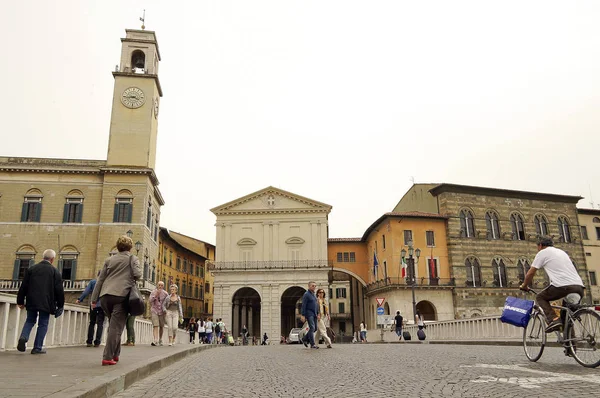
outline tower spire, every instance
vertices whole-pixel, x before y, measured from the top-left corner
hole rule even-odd
[[[142,23],[141,29],[144,30],[145,28],[145,8],[143,11],[143,16],[139,18]]]

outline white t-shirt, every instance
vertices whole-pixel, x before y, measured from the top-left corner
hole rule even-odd
[[[361,323],[360,326],[360,330],[361,332],[365,332],[367,331],[366,327],[364,323]]]
[[[531,266],[537,269],[544,268],[550,279],[550,284],[556,287],[575,285],[584,286],[582,280],[567,253],[554,247],[550,246],[543,249],[538,252]]]
[[[211,321],[207,321],[205,324],[205,327],[206,333],[212,333],[213,331],[213,323]]]
[[[204,322],[201,327],[200,325],[201,325],[199,321],[198,323],[198,332],[201,333],[205,333],[205,324]]]

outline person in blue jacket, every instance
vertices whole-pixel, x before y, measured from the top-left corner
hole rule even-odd
[[[104,312],[100,306],[100,299],[96,304],[95,308],[90,307],[90,313],[88,331],[87,339],[86,341],[87,347],[92,347],[92,342],[94,347],[98,347],[100,345],[102,336],[105,316]],[[92,279],[89,283],[81,295],[76,301],[79,305],[86,297],[92,293],[95,287],[96,283],[96,279]],[[94,336],[94,327],[96,324],[96,338],[97,339],[93,340]]]
[[[309,343],[311,348],[316,349],[320,348],[315,344],[314,335],[316,328],[317,319],[319,319],[319,308],[315,294],[316,283],[312,281],[308,285],[308,289],[305,293],[302,299],[301,316],[302,322],[308,321],[309,329],[305,336],[301,339],[305,347],[307,347]]]

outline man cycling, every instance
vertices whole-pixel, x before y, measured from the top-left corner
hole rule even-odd
[[[565,297],[571,293],[576,293],[583,297],[584,293],[584,285],[574,265],[566,252],[560,249],[553,247],[553,242],[551,238],[547,237],[540,237],[538,240],[538,252],[527,274],[523,283],[520,287],[521,290],[528,291],[531,283],[538,269],[544,268],[550,280],[550,284],[536,296],[537,303],[542,309],[547,319],[548,326],[545,331],[549,333],[561,328],[562,322],[550,305],[550,301],[558,300]]]

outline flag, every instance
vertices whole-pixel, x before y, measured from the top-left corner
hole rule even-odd
[[[436,278],[437,276],[437,272],[434,259],[433,256],[433,247],[431,251],[430,262],[430,279]]]
[[[401,262],[401,277],[404,278],[406,277],[407,265],[407,264],[404,257],[402,257]]]
[[[377,268],[379,264],[377,259],[376,252],[374,252],[374,265],[373,270],[375,278],[377,277]]]

